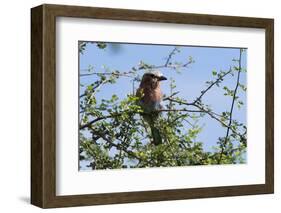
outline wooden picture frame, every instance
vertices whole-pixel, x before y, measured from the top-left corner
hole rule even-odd
[[[274,193],[274,23],[273,19],[256,18],[193,14],[149,11],[119,9],[99,8],[74,6],[54,5],[46,5],[46,4],[31,9],[31,115],[31,203],[42,208],[107,204],[141,202],[215,197],[260,194]],[[265,141],[266,145],[265,151],[266,153],[265,184],[200,188],[184,189],[159,190],[155,191],[140,191],[116,193],[112,193],[59,196],[56,195],[56,39],[56,17],[88,18],[118,20],[186,24],[237,27],[258,28],[265,29],[266,39],[265,59],[266,63],[266,134]]]

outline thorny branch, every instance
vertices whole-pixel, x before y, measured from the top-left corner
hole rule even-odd
[[[168,64],[169,64],[172,57],[178,49],[176,46],[170,53],[168,56],[168,57],[164,66],[168,66]]]
[[[136,76],[132,75],[135,73],[131,71],[125,72],[119,72],[115,71],[113,72],[93,72],[80,74],[80,77],[85,77],[93,75],[110,75],[124,77],[133,78]]]
[[[81,72],[80,77],[84,77],[94,75],[111,75],[119,77],[126,77],[134,79],[136,78],[136,72],[141,70],[148,69],[153,69],[170,68],[174,69],[179,68],[185,68],[189,65],[193,63],[193,60],[189,60],[189,61],[183,64],[179,65],[180,64],[175,65],[170,62],[172,58],[172,57],[178,49],[178,47],[175,47],[169,54],[169,55],[167,59],[164,64],[158,65],[152,65],[136,67],[133,67],[132,70],[128,71],[118,71],[118,70],[111,72],[90,72],[91,69],[82,69],[79,71],[89,71],[89,73],[82,73]]]
[[[170,101],[178,103],[182,105],[193,106],[199,109],[198,113],[199,112],[202,112],[208,114],[209,116],[217,121],[225,127],[230,128],[233,133],[238,134],[232,127],[220,120],[217,116],[221,116],[220,115],[208,109],[206,109],[202,106],[198,104],[195,103],[195,101],[191,103],[183,102],[184,101],[179,101],[175,99],[169,99],[171,98],[167,99],[167,100],[171,100]]]
[[[129,150],[124,148],[122,145],[118,144],[116,144],[111,140],[104,135],[107,135],[103,132],[101,132],[93,128],[90,128],[92,132],[100,138],[101,138],[112,146],[116,148],[117,150],[121,150],[125,152],[129,156],[130,156],[139,160],[142,160],[136,155],[135,154],[135,153]]]
[[[233,111],[236,98],[237,91],[239,86],[241,70],[242,69],[241,64],[242,49],[240,49],[239,60],[238,71],[236,85],[235,87],[233,96],[230,110],[229,121],[227,128],[225,139],[222,145],[221,146],[221,150],[219,159],[218,163],[220,163],[222,159],[223,153],[224,155],[225,148],[229,138],[229,133],[232,122]]]
[[[231,66],[229,70],[229,71],[223,74],[219,74],[218,78],[205,89],[206,90],[201,91],[201,95],[193,102],[195,103],[200,102],[202,98],[213,86],[218,84],[219,83],[223,81],[224,77],[231,73],[232,73],[232,71]]]
[[[110,118],[115,118],[121,116],[125,113],[129,113],[124,111],[125,112],[114,113],[104,116],[102,116],[98,117],[91,121],[85,124],[81,125],[80,124],[79,130],[84,129],[88,127],[88,128],[92,126],[92,124],[93,124],[101,120],[107,119]],[[203,110],[197,110],[179,109],[162,109],[160,110],[156,110],[151,113],[171,112],[187,112],[191,113],[206,112]],[[146,114],[150,115],[150,113],[146,113],[142,112],[139,114]],[[130,111],[130,113],[137,114],[137,112]],[[91,115],[90,113],[87,115]]]

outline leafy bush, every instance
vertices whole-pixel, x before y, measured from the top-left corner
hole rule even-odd
[[[170,78],[170,94],[163,97],[164,108],[160,110],[161,115],[155,124],[161,133],[164,142],[157,146],[151,143],[151,131],[147,123],[143,118],[144,112],[138,103],[139,98],[135,96],[134,91],[122,99],[113,93],[110,99],[96,100],[96,94],[111,84],[117,84],[120,78],[130,78],[134,87],[141,80],[140,71],[164,67],[169,68],[177,73],[195,62],[191,56],[186,62],[172,62],[172,57],[176,54],[180,54],[180,47],[175,47],[169,54],[164,64],[160,65],[151,65],[142,61],[136,66],[125,72],[117,70],[106,69],[105,72],[96,72],[92,66],[84,73],[80,72],[80,78],[91,75],[96,75],[95,81],[89,85],[80,85],[83,92],[80,96],[80,128],[79,154],[80,160],[86,160],[92,169],[105,169],[130,168],[184,166],[193,165],[228,164],[244,163],[246,159],[247,135],[247,128],[245,124],[233,119],[233,111],[234,107],[240,108],[244,104],[237,95],[238,91],[245,93],[247,88],[240,81],[240,75],[247,70],[241,67],[241,56],[245,51],[240,48],[240,57],[233,61],[237,64],[224,71],[211,71],[213,79],[207,81],[206,86],[195,100],[189,101],[181,97],[182,93],[178,91],[174,80]],[[204,151],[203,142],[197,141],[197,136],[204,130],[204,126],[200,126],[197,122],[206,117],[212,119],[221,124],[221,127],[225,129],[225,134],[218,138],[217,145],[212,151]],[[214,87],[222,88],[224,95],[231,99],[231,108],[221,113],[217,113],[208,105],[201,100]],[[100,49],[109,48],[107,43],[80,42],[78,47],[81,55],[89,43],[96,45]],[[231,78],[235,83],[235,88],[230,88],[224,84],[225,78]]]

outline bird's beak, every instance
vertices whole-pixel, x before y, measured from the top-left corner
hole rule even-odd
[[[158,81],[166,80],[168,79],[164,76],[160,76],[158,79],[160,80]]]

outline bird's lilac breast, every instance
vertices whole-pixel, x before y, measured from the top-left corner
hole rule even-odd
[[[154,88],[147,86],[149,87],[140,87],[138,91],[139,96],[141,96],[140,94],[143,94],[141,98],[140,100],[140,104],[143,108],[145,111],[149,112],[162,109],[163,108],[161,104],[162,102],[162,93],[160,89],[160,88],[159,84],[158,87]]]

